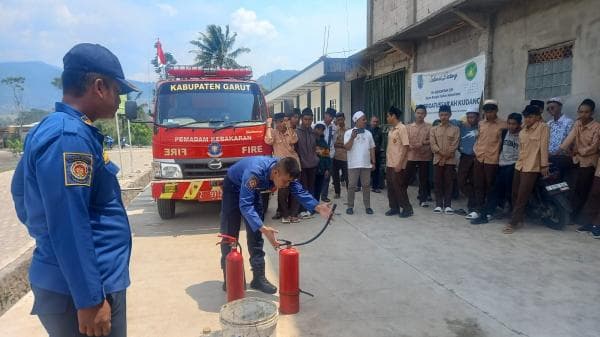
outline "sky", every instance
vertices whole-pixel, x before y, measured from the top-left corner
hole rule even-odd
[[[81,42],[92,42],[104,45],[117,55],[121,62],[127,78],[142,81],[153,81],[157,78],[149,61],[157,54],[153,44],[159,37],[165,52],[172,52],[179,64],[192,64],[194,59],[193,48],[189,41],[197,38],[208,24],[229,25],[231,31],[237,32],[236,46],[251,48],[251,53],[238,57],[238,63],[253,67],[255,78],[274,69],[292,69],[301,70],[323,55],[325,26],[329,25],[329,37],[326,52],[331,58],[348,56],[364,48],[366,44],[366,0],[242,1],[197,0],[191,1],[157,1],[113,0],[91,1],[41,0],[1,0],[0,5],[0,62],[11,61],[41,61],[61,67],[64,54],[74,45]]]

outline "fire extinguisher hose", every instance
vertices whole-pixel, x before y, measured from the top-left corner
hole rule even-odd
[[[325,224],[322,228],[315,236],[308,240],[303,242],[297,243],[292,243],[291,241],[283,239],[279,239],[278,241],[284,245],[289,247],[306,245],[313,242],[314,241],[322,235],[329,225],[331,221],[335,211],[337,204],[332,205],[331,213],[329,215]]]

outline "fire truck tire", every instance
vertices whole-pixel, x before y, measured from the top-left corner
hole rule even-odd
[[[165,199],[158,199],[157,201],[157,205],[158,211],[160,218],[165,220],[173,218],[175,215],[175,200]]]

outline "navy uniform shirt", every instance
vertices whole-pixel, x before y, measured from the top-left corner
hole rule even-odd
[[[258,202],[259,192],[273,189],[274,185],[270,179],[271,171],[278,162],[278,158],[261,156],[243,158],[228,169],[227,176],[239,192],[239,207],[242,215],[254,232],[262,227],[263,223],[254,206]],[[289,186],[290,191],[305,208],[313,212],[318,203],[308,192],[304,190],[298,180],[293,180]]]
[[[18,217],[27,227],[29,233],[36,241],[29,277],[32,286],[71,296],[77,309],[91,307],[102,302],[106,294],[125,290],[130,283],[128,267],[131,249],[131,233],[117,178],[118,167],[104,158],[102,146],[104,137],[91,123],[85,115],[62,103],[56,103],[56,111],[43,120],[26,137],[24,153],[15,172],[12,183],[12,193]]]

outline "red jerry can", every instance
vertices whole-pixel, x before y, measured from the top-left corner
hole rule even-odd
[[[227,303],[245,297],[245,279],[243,261],[243,257],[241,253],[238,249],[238,243],[236,238],[234,237],[221,234],[219,236],[223,238],[223,241],[231,245],[231,250],[226,257],[226,283]]]
[[[279,281],[280,305],[279,310],[281,314],[295,314],[299,312],[299,252],[295,248],[288,246],[288,247],[280,250],[279,253],[279,272],[280,270]]]

